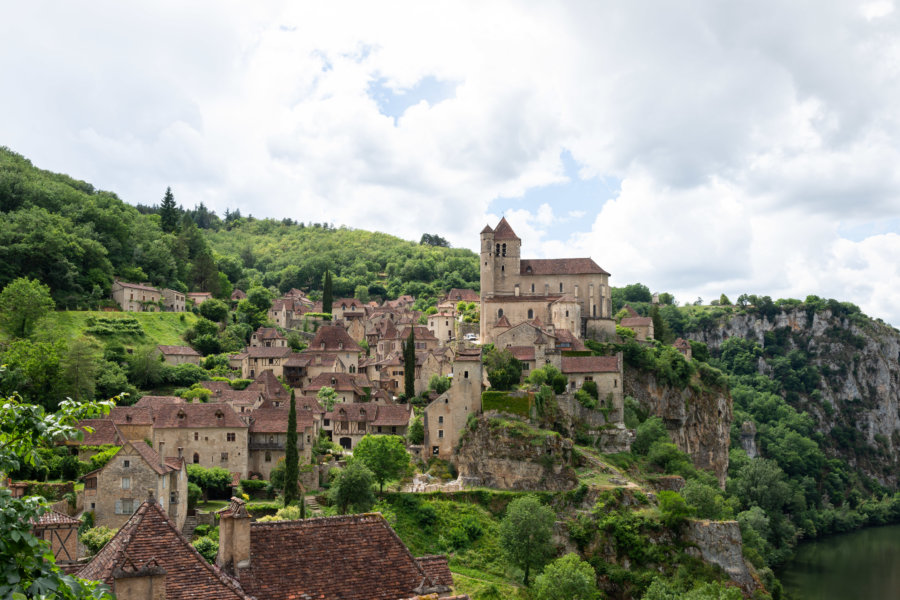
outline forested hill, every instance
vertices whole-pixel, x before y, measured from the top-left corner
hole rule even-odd
[[[91,184],[34,167],[28,159],[0,146],[0,290],[17,277],[36,278],[48,285],[59,308],[94,308],[107,296],[114,277],[187,291],[208,291],[226,299],[235,286],[245,290],[254,285],[275,286],[284,291],[293,287],[320,290],[325,269],[332,271],[334,296],[389,298],[408,293],[422,298],[439,294],[452,287],[478,288],[478,258],[469,250],[448,248],[438,235],[423,234],[422,243],[405,241],[390,235],[319,224],[304,224],[290,220],[257,219],[228,211],[222,219],[201,204],[187,210],[178,205],[191,203],[160,190],[160,206],[130,206],[111,192],[96,190]]]

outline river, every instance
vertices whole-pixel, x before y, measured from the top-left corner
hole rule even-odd
[[[797,549],[795,557],[781,568],[778,575],[790,600],[843,600],[854,599],[877,600],[900,600],[900,524],[871,528],[801,544]]]

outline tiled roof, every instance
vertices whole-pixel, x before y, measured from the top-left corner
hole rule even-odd
[[[81,521],[67,515],[51,509],[48,509],[40,516],[36,523],[36,527],[59,525],[70,525],[79,526]]]
[[[152,411],[149,407],[127,406],[117,406],[112,408],[109,414],[109,419],[118,426],[125,425],[153,425]]]
[[[166,355],[191,356],[202,356],[195,350],[188,346],[180,346],[158,345],[157,347],[159,351]]]
[[[436,584],[414,557],[380,514],[366,514],[264,523],[256,522],[250,524],[250,567],[238,570],[238,578],[246,591],[261,600],[280,598],[352,600],[396,600],[420,594],[451,591],[448,587]],[[284,557],[297,557],[289,561]]]
[[[498,320],[494,326],[495,327],[505,327],[507,328],[511,326],[510,322],[506,315],[502,315]]]
[[[209,292],[189,292],[185,295],[190,298],[212,298],[212,294]]]
[[[160,465],[159,454],[144,441],[128,442],[138,453],[144,460],[156,473],[161,475],[173,471],[181,470],[181,460],[175,457],[165,457],[165,466]]]
[[[414,338],[417,340],[429,341],[437,339],[431,330],[424,326],[413,326],[414,334]],[[404,327],[400,332],[398,337],[405,340],[409,337],[410,327]]]
[[[460,288],[452,288],[447,295],[447,299],[456,302],[462,301],[469,302],[476,302],[480,301],[480,297],[479,293],[474,291],[475,290]]]
[[[288,408],[261,408],[253,412],[250,420],[249,433],[287,433],[289,412]],[[297,406],[297,431],[301,431],[305,429],[313,426],[314,420],[312,412],[302,410]]]
[[[558,347],[567,347],[568,350],[577,351],[584,351],[586,348],[581,340],[575,337],[573,333],[566,329],[555,329],[556,345]]]
[[[130,283],[118,280],[116,280],[115,284],[117,283],[126,288],[135,289],[153,292],[160,293],[160,290],[157,288],[149,285]]]
[[[247,294],[242,290],[235,288],[232,293],[231,298],[233,300],[238,300],[245,299],[247,298]]]
[[[250,405],[257,403],[262,398],[262,392],[258,390],[236,390],[228,388],[214,391],[209,400],[210,403],[224,403]]]
[[[292,349],[289,347],[247,347],[245,351],[249,358],[286,358],[292,353]]]
[[[481,362],[481,349],[472,350],[460,349],[455,357],[455,361],[464,361]]]
[[[349,335],[341,326],[327,325],[319,328],[314,338],[310,343],[308,347],[308,351],[319,351],[336,352],[340,351],[349,352],[361,352],[361,348]],[[321,346],[324,342],[324,348]]]
[[[453,586],[453,582],[452,575],[449,568],[447,555],[430,555],[415,558],[417,561],[436,584],[448,586]]]
[[[489,233],[493,233],[493,229],[488,225],[486,225],[480,233],[482,234]]]
[[[520,239],[515,233],[505,218],[503,216],[494,230],[494,239],[497,240],[516,239],[516,240]]]
[[[535,360],[535,348],[532,346],[511,346],[507,348],[515,358],[521,361],[531,361]]]
[[[647,327],[652,325],[652,318],[648,317],[629,317],[621,319],[619,325],[623,327]]]
[[[376,416],[371,424],[374,426],[405,426],[409,424],[413,414],[412,406],[407,404],[394,404],[390,405],[378,405]]]
[[[372,421],[376,418],[379,405],[372,402],[366,403],[339,403],[334,405],[331,418],[335,421],[345,422],[356,421]]]
[[[619,367],[617,356],[587,356],[569,357],[563,356],[561,359],[561,369],[562,373],[589,373],[612,372],[619,372]]]
[[[289,393],[281,384],[271,369],[265,369],[258,374],[252,383],[247,386],[246,390],[260,391],[266,399],[272,400],[284,398],[285,399],[289,398]],[[285,362],[283,366],[291,366],[287,363],[294,359],[294,355]]]
[[[113,584],[113,572],[120,568],[143,566],[154,559],[166,573],[166,584],[165,597],[169,600],[252,600],[232,578],[204,559],[182,535],[155,501],[145,501],[113,538],[76,575],[81,578]]]
[[[185,400],[176,396],[161,396],[147,395],[138,400],[134,405],[134,407],[148,407],[152,410],[155,410],[161,406],[171,404],[184,404]]]
[[[600,274],[609,275],[609,273],[603,269],[590,258],[563,258],[559,259],[522,259],[520,262],[520,274],[525,275],[567,275],[590,274]]]
[[[680,349],[687,349],[691,348],[690,343],[686,340],[682,338],[677,338],[673,344],[675,348]]]
[[[321,373],[312,379],[309,385],[303,387],[306,390],[318,390],[324,387],[330,387],[338,391],[352,391],[361,395],[365,394],[364,393],[363,387],[371,387],[371,382],[364,376],[345,373]]]
[[[197,404],[169,405],[161,408],[154,425],[155,429],[188,428],[247,428],[246,424],[241,420],[230,406],[226,404],[214,403],[216,404]]]
[[[257,339],[286,339],[276,328],[272,327],[259,327],[254,333]]]
[[[75,445],[85,445],[89,446],[110,445],[121,445],[123,442],[122,436],[112,421],[107,419],[83,419],[78,422],[78,428],[85,431],[84,436],[82,440],[69,440],[66,444]],[[86,430],[88,427],[94,430],[92,433]]]
[[[305,357],[300,353],[292,353],[284,362],[282,365],[284,367],[304,367],[309,366],[311,361],[309,357]]]
[[[623,308],[624,308],[631,318],[632,317],[637,317],[641,316],[639,314],[634,308],[627,304],[625,304]]]
[[[212,392],[223,391],[229,391],[233,389],[228,381],[220,381],[207,380],[199,382],[202,387]]]

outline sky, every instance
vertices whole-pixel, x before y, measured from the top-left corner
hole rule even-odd
[[[612,286],[641,282],[654,291],[671,291],[681,303],[746,293],[803,299],[809,294],[855,302],[868,314],[900,326],[900,18],[893,2],[750,1],[364,2],[97,1],[60,3],[31,0],[6,6],[0,25],[0,142],[45,169],[67,173],[137,204],[158,204],[169,185],[179,203],[250,214],[382,231],[416,241],[427,231],[477,251],[479,230],[505,216],[522,240],[524,258],[590,256],[611,274]]]

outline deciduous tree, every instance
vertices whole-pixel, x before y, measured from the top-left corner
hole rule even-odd
[[[394,435],[365,435],[353,450],[354,458],[360,461],[371,470],[379,486],[379,491],[383,492],[384,483],[390,479],[397,479],[403,476],[409,467],[410,459],[402,437]]]
[[[553,552],[552,531],[555,515],[552,509],[542,504],[536,497],[530,495],[513,500],[509,505],[500,526],[500,543],[508,562],[524,570],[524,585],[528,585],[531,568],[539,568],[545,564]]]
[[[297,497],[298,489],[299,467],[299,459],[297,447],[297,422],[296,411],[295,392],[291,389],[290,407],[289,409],[285,451],[284,498],[284,506],[289,506]]]
[[[536,600],[597,600],[600,596],[596,583],[596,573],[592,566],[583,560],[575,553],[570,553],[551,562],[535,580],[533,595]]]
[[[375,498],[372,488],[374,481],[374,475],[361,461],[353,460],[345,468],[340,471],[329,489],[329,498],[337,507],[340,514],[345,514],[352,509],[357,512],[366,512],[375,504]]]
[[[0,325],[8,333],[14,337],[25,337],[30,334],[36,321],[54,308],[54,303],[51,297],[49,287],[36,280],[25,278],[18,278],[9,283],[0,294]]]

